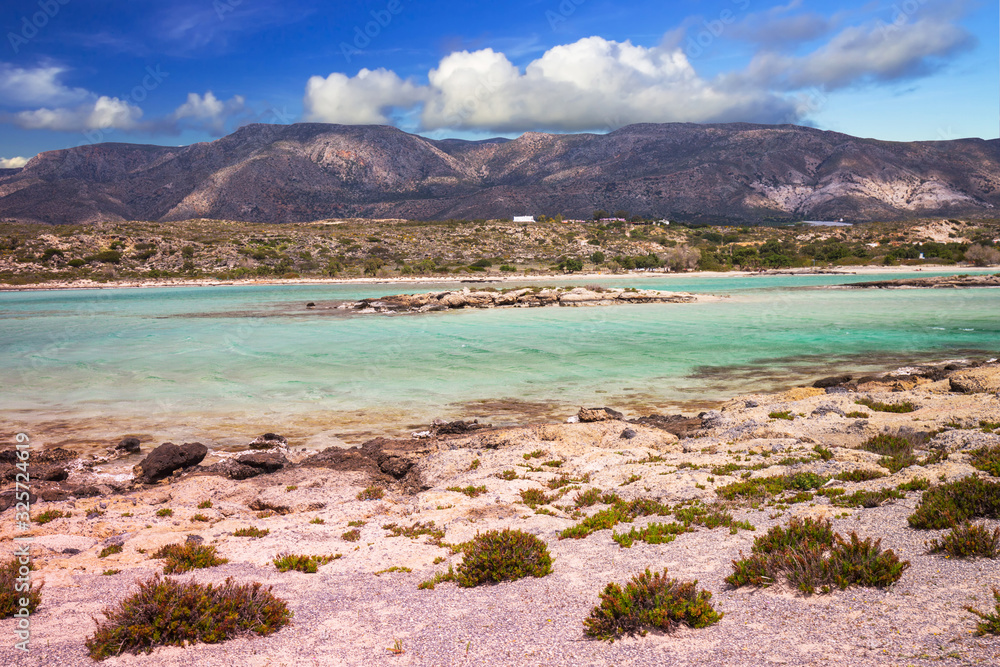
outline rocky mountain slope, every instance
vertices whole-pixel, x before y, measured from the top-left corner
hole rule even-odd
[[[250,125],[214,142],[175,147],[108,143],[47,152],[34,157],[23,169],[0,174],[0,218],[53,223],[91,223],[104,220],[176,220],[208,218],[264,222],[296,222],[341,217],[393,217],[417,219],[496,218],[528,213],[588,217],[597,209],[684,220],[893,219],[926,216],[993,215],[1000,202],[1000,140],[967,139],[935,142],[886,142],[789,125],[711,124],[633,124],[605,135],[527,133],[514,140],[431,140],[387,126],[349,126],[320,124]]]

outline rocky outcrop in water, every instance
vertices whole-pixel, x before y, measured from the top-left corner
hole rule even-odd
[[[545,289],[527,288],[504,291],[471,290],[392,295],[341,304],[336,308],[365,313],[387,313],[430,312],[469,308],[532,307],[557,306],[597,306],[644,303],[688,303],[714,298],[689,294],[651,290],[619,289],[596,290],[578,287]]]
[[[844,284],[839,287],[888,289],[909,288],[978,288],[1000,287],[1000,274],[994,275],[962,275],[904,279],[881,281],[872,281]]]

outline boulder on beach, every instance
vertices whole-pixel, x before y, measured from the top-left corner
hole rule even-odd
[[[995,393],[1000,392],[1000,364],[991,364],[958,371],[949,376],[951,390],[960,393]]]
[[[268,432],[261,435],[256,438],[248,444],[248,448],[257,450],[266,449],[287,449],[288,442],[286,438],[278,434]]]
[[[624,419],[624,414],[608,407],[601,407],[599,408],[580,408],[577,416],[580,422],[588,423],[593,422],[613,420],[620,420]]]
[[[135,467],[136,477],[144,483],[150,484],[170,476],[176,471],[196,466],[204,459],[208,452],[208,448],[200,443],[185,443],[181,446],[168,442],[157,447]]]
[[[115,447],[115,451],[131,454],[132,453],[140,453],[140,440],[135,437],[126,437],[119,442]]]
[[[234,480],[242,480],[276,472],[290,464],[283,454],[276,452],[269,452],[255,451],[242,454],[236,457],[221,462],[208,467],[205,472],[211,474],[219,474]]]

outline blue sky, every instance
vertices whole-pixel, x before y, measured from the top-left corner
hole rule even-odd
[[[516,136],[526,131],[602,132],[635,122],[718,122],[795,123],[885,140],[928,140],[999,136],[998,3],[973,0],[822,1],[700,0],[609,2],[602,0],[513,0],[485,3],[380,0],[332,3],[315,0],[186,0],[159,3],[112,0],[6,0],[0,15],[0,166],[14,166],[42,151],[104,141],[178,145],[211,140],[250,122],[387,123],[434,138]]]

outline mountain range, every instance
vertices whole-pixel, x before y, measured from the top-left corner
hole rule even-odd
[[[180,147],[105,143],[40,153],[20,169],[0,170],[0,217],[8,220],[67,223],[132,220],[171,221],[202,218],[266,222],[296,222],[349,217],[426,219],[497,218],[536,214],[589,218],[597,209],[689,221],[742,222],[843,219],[857,221],[935,216],[995,216],[1000,202],[1000,140],[967,139],[921,142],[888,142],[793,125],[713,124],[634,124],[606,134],[550,134],[529,132],[515,139],[432,140],[388,126],[356,126],[304,123],[289,125],[251,124],[215,141]]]

